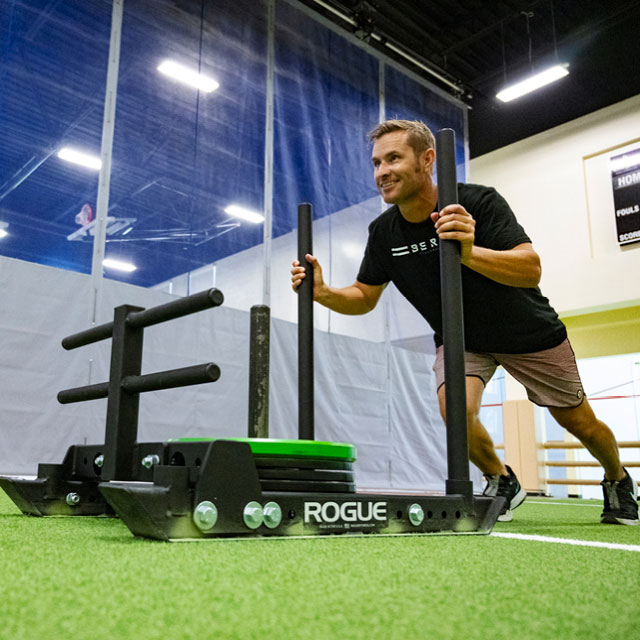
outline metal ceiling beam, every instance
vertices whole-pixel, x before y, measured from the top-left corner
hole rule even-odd
[[[448,73],[430,62],[426,61],[422,61],[417,57],[407,51],[403,44],[397,41],[386,34],[378,33],[373,31],[367,36],[374,40],[381,46],[387,48],[440,82],[453,90],[455,94],[465,93],[465,89],[462,86],[463,83],[452,80]],[[323,8],[350,25],[357,28],[359,27],[358,21],[324,0],[308,0],[311,2]]]

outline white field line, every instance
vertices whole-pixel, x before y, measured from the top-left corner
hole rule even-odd
[[[536,535],[512,533],[493,532],[489,535],[493,537],[506,538],[518,540],[534,541],[551,543],[568,544],[574,546],[580,546],[602,548],[636,552],[640,552],[640,545],[632,545],[583,540],[558,538]]]

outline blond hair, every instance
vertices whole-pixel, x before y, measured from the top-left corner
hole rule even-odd
[[[368,133],[369,142],[374,142],[382,136],[395,131],[406,131],[408,135],[407,143],[414,149],[416,156],[428,149],[435,148],[435,139],[433,134],[427,125],[420,121],[414,121],[395,119],[390,119],[381,123]]]

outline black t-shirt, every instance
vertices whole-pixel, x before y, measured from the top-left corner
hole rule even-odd
[[[549,303],[538,288],[522,288],[500,284],[462,265],[462,278],[465,333],[465,348],[470,351],[493,353],[529,353],[555,347],[566,338],[566,329]],[[407,222],[395,205],[374,220],[369,227],[369,238],[357,279],[364,284],[380,285],[391,281],[427,321],[434,330],[436,346],[442,344],[442,321],[439,253],[438,240],[434,223],[429,219],[420,223]],[[458,184],[458,200],[475,219],[475,245],[496,250],[508,250],[522,243],[531,242],[505,200],[493,188],[469,184]]]

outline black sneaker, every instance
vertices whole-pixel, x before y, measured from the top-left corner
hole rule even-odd
[[[491,476],[486,474],[487,484],[482,495],[494,497],[496,496],[505,498],[506,502],[498,518],[498,521],[505,522],[510,522],[513,518],[512,510],[520,506],[526,497],[526,492],[521,486],[516,476],[510,467],[506,466],[509,476],[503,476],[499,474]]]
[[[604,500],[604,507],[601,517],[601,523],[631,525],[638,525],[639,521],[638,514],[638,505],[637,501],[638,493],[638,487],[636,482],[630,476],[625,468],[626,476],[623,480],[616,482],[610,482],[605,479],[601,482],[603,488]]]

